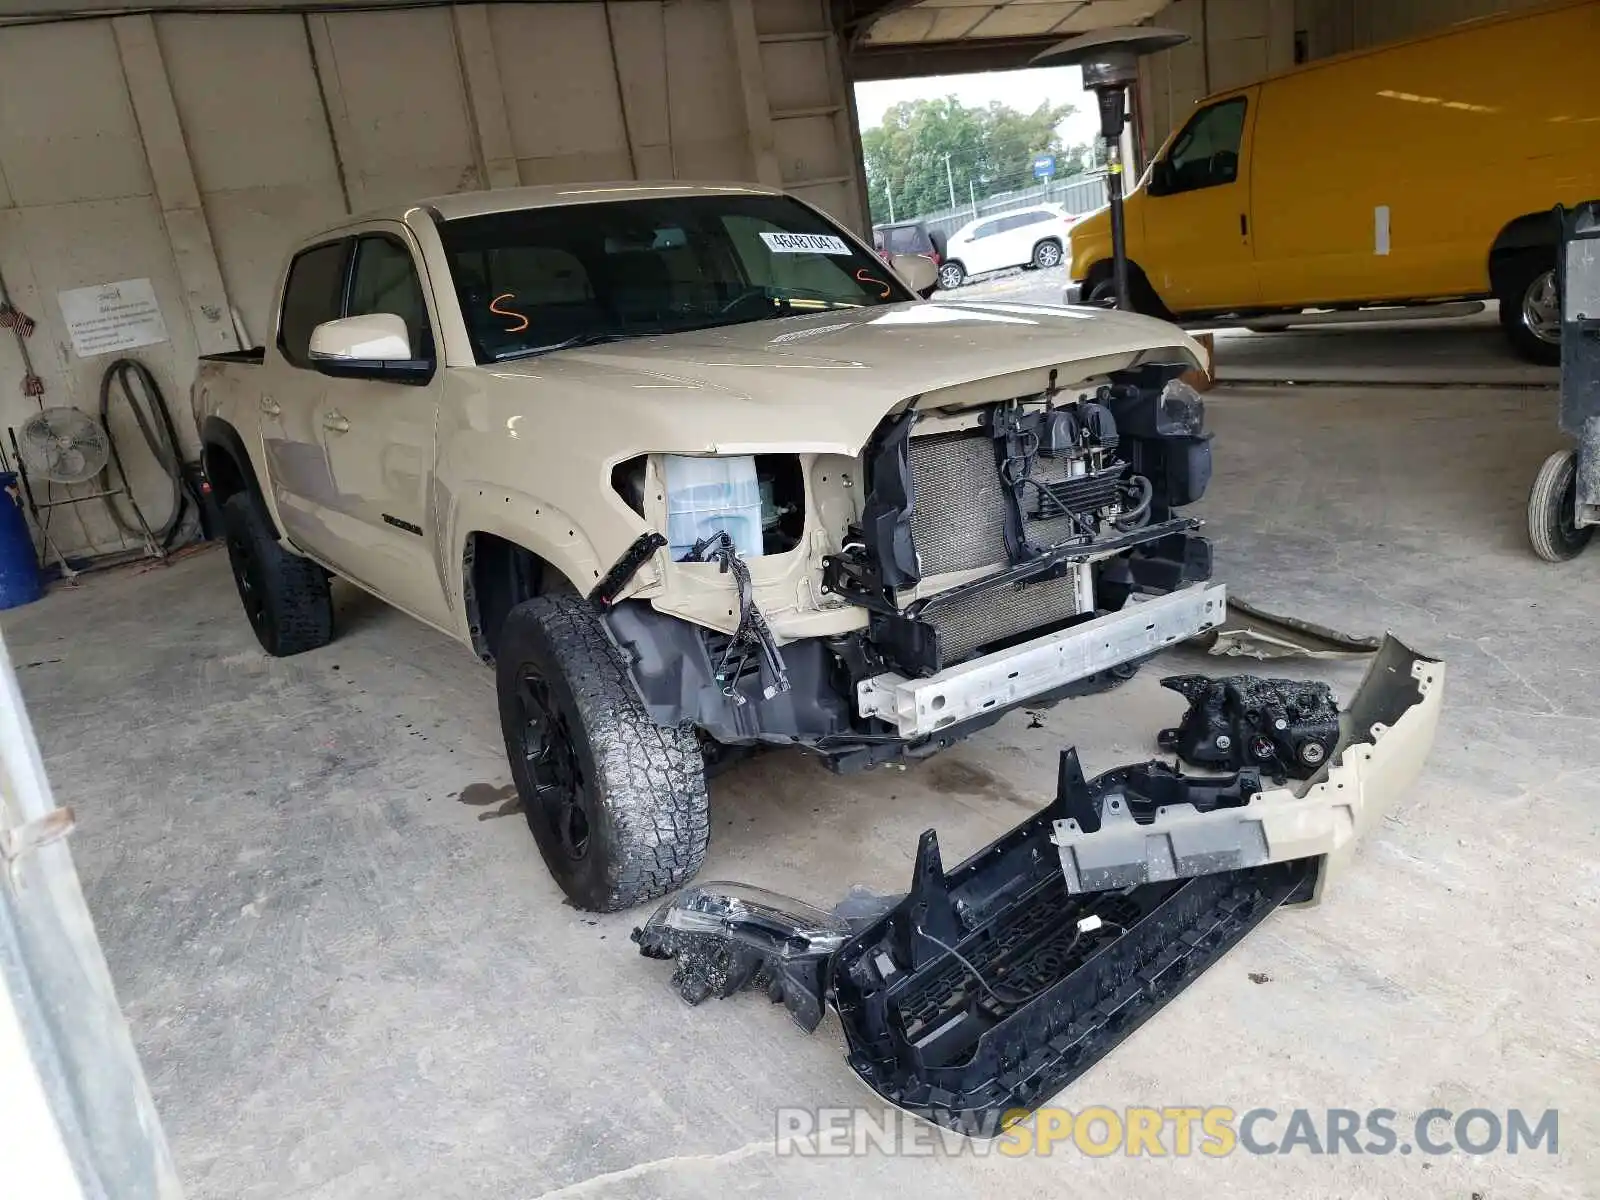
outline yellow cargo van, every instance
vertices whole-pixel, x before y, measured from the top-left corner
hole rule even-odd
[[[1600,43],[1600,0],[1585,0],[1460,24],[1412,40],[1335,57],[1207,98],[1155,156],[1126,205],[1133,305],[1145,312],[1179,318],[1276,313],[1468,298],[1499,298],[1502,325],[1518,353],[1536,361],[1559,361],[1559,315],[1553,274],[1559,226],[1551,209],[1600,196],[1600,72],[1591,61]],[[1071,299],[1102,302],[1111,294],[1109,221],[1104,211],[1078,223],[1071,232]]]

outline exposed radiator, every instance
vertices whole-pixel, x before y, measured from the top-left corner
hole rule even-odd
[[[1021,588],[999,588],[980,593],[929,613],[925,619],[939,630],[942,658],[947,665],[961,661],[980,646],[994,642],[1080,614],[1091,607],[1088,595],[1080,595],[1078,584],[1081,571],[1075,570],[1058,579],[1037,583]]]
[[[911,437],[909,455],[916,500],[909,522],[923,577],[1002,564],[1006,561],[1004,492],[998,475],[993,440],[979,430]]]
[[[957,571],[1006,566],[1005,497],[997,466],[993,439],[979,429],[912,437],[908,451],[916,499],[910,519],[912,536],[924,578]],[[944,660],[948,665],[967,657],[977,648],[1093,609],[1086,572],[1072,572],[1062,578],[1019,589],[1009,588],[986,592],[931,613],[928,620],[939,629]],[[1074,506],[1096,498],[1109,481],[1094,475],[1068,480],[1064,460],[1040,460],[1036,472]],[[1074,535],[1077,529],[1070,518],[1046,496],[1046,517],[1036,518],[1037,504],[1027,506],[1028,535],[1041,544],[1050,545]]]

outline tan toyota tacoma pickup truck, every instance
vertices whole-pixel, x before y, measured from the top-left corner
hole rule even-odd
[[[193,393],[209,483],[225,510],[229,550],[242,604],[265,651],[282,656],[323,647],[334,634],[329,578],[335,573],[464,643],[493,665],[511,770],[545,861],[574,904],[601,911],[638,903],[682,884],[700,867],[709,837],[706,773],[748,747],[798,744],[842,771],[940,750],[1016,708],[1111,686],[1153,653],[1221,621],[1224,589],[1210,584],[1210,548],[1182,510],[1204,491],[1212,466],[1200,399],[1176,377],[1197,364],[1197,347],[1172,325],[1132,314],[1009,303],[925,301],[933,263],[904,255],[889,261],[800,199],[752,187],[669,184],[518,189],[444,197],[349,222],[304,242],[286,264],[265,349],[203,359]]]

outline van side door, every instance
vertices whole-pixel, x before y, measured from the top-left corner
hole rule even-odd
[[[437,530],[433,492],[436,419],[443,376],[433,332],[437,324],[409,231],[397,224],[357,232],[344,315],[394,314],[405,321],[413,361],[426,361],[432,370],[404,381],[377,371],[369,378],[347,372],[326,379],[319,419],[321,439],[336,490],[325,519],[336,548],[329,558],[344,573],[391,603],[436,626],[450,627],[452,619],[433,549]]]
[[[1258,302],[1259,293],[1250,232],[1250,138],[1257,88],[1209,103],[1194,114],[1153,165],[1139,209],[1144,231],[1131,250],[1165,305],[1175,312],[1248,307]]]

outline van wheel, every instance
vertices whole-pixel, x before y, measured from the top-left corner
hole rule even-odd
[[[532,833],[551,874],[575,906],[590,911],[615,911],[652,899],[686,883],[701,867],[709,842],[709,809],[701,750],[692,727],[661,728],[651,721],[627,677],[622,655],[606,637],[589,603],[575,595],[546,595],[518,604],[505,619],[496,653],[497,694],[510,769]]]
[[[953,290],[961,286],[965,280],[966,274],[964,266],[958,261],[946,261],[939,267],[937,279],[939,288],[943,290]]]
[[[1536,251],[1522,254],[1501,273],[1502,289],[1498,295],[1500,322],[1514,351],[1525,360],[1544,365],[1559,365],[1561,326],[1559,294],[1552,251]]]
[[[1167,320],[1173,319],[1142,274],[1138,272],[1130,272],[1129,287],[1132,310],[1141,314]],[[1108,276],[1091,287],[1084,302],[1091,306],[1114,309],[1116,305],[1116,300],[1114,279]]]
[[[1586,547],[1594,532],[1593,526],[1579,528],[1576,523],[1575,455],[1571,450],[1555,452],[1543,463],[1535,479],[1528,501],[1528,529],[1530,542],[1536,554],[1546,562],[1562,562],[1572,559]]]
[[[222,509],[229,558],[241,604],[263,650],[275,657],[291,656],[327,645],[333,638],[333,616],[329,576],[317,563],[284,550],[267,520],[244,491],[229,497]]]
[[[1052,240],[1047,240],[1039,242],[1034,248],[1031,262],[1034,267],[1040,269],[1049,269],[1061,265],[1063,254],[1060,244]]]

